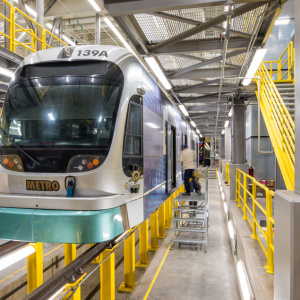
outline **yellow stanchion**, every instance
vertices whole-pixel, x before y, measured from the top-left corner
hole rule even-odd
[[[139,228],[139,260],[136,264],[136,267],[145,268],[147,267],[149,262],[148,259],[148,250],[149,252],[148,238],[149,234],[148,233],[148,218]]]
[[[151,242],[150,246],[149,251],[156,251],[158,248],[158,213],[156,209],[150,216],[151,235]]]
[[[76,259],[76,244],[64,244],[65,261],[65,266],[69,264],[71,262]]]
[[[243,188],[243,205],[244,203],[243,210],[243,219],[247,220],[247,177],[245,173],[244,174],[243,179],[244,177]]]
[[[170,210],[170,202],[168,197],[165,202],[165,228],[168,229],[170,228],[171,223],[170,212],[169,214]]]
[[[133,232],[124,242],[124,283],[123,281],[118,289],[119,292],[132,292],[132,291],[136,284],[135,279],[135,232]]]
[[[70,292],[62,299],[65,300],[81,300],[81,286],[79,285],[83,279],[86,275],[86,273],[85,273],[75,282],[71,284],[67,284],[66,283],[64,291],[70,290]],[[75,293],[72,295],[72,292],[76,289]],[[70,299],[71,294],[72,296]]]
[[[28,295],[30,293],[43,283],[43,247],[42,243],[38,243],[34,244],[30,244],[35,248],[36,252],[32,254],[27,257],[27,291]]]
[[[252,225],[252,234],[251,236],[253,239],[257,239],[256,223],[255,220],[256,222],[256,183],[253,179],[252,188],[252,200],[253,208]]]
[[[101,299],[110,300],[114,300],[115,298],[115,256],[114,249],[116,246],[111,249],[105,249],[100,255],[100,257],[101,261],[106,260],[101,264],[100,269],[100,295]]]
[[[274,272],[274,254],[273,235],[273,228],[271,220],[272,216],[272,194],[271,194],[269,189],[267,189],[266,192],[266,203],[267,219],[266,217],[267,223],[267,267],[266,265],[267,272],[273,274]]]
[[[165,236],[165,203],[163,203],[159,206],[158,211],[159,225],[158,238],[163,239]]]

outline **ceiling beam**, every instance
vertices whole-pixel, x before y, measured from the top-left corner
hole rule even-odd
[[[180,102],[184,104],[187,103],[194,103],[199,102],[203,103],[210,102],[218,101],[218,93],[211,93],[213,94],[203,95],[205,96],[194,97],[184,98],[180,98]],[[228,95],[226,95],[226,92],[223,92],[221,96],[220,100],[223,99],[227,99],[228,97]]]
[[[218,92],[219,88],[219,85],[214,85],[202,86],[198,87],[197,85],[190,85],[192,86],[187,86],[183,88],[181,88],[183,87],[174,89],[172,90],[176,93],[192,93],[205,94]],[[234,88],[235,90],[235,86],[229,86],[223,85],[222,92],[231,92]]]
[[[180,0],[182,1],[174,0],[138,0],[140,1],[132,0],[103,0],[104,6],[105,8],[111,16],[117,16],[134,14],[141,13],[146,13],[173,10],[201,7],[205,7],[223,5],[228,1],[220,0]],[[247,2],[266,2],[259,0],[247,0]],[[235,3],[244,3],[246,0],[235,0]]]
[[[168,79],[184,79],[197,80],[207,78],[211,78],[220,77],[221,73],[221,69],[219,68],[206,68],[204,69],[200,69],[192,70],[183,74],[178,74],[177,76],[171,75],[167,76]],[[226,68],[225,69],[225,76],[238,76],[240,71],[240,69]]]
[[[179,42],[163,48],[156,51],[151,50],[151,46],[147,46],[148,51],[157,55],[167,55],[179,53],[179,54],[184,53],[194,52],[221,51],[223,50],[224,41],[219,38],[214,38],[212,39],[202,39],[190,40]],[[245,38],[237,37],[231,37],[228,43],[228,50],[235,50],[246,49],[249,44],[249,40]],[[260,46],[263,38],[258,38],[255,42],[254,47]]]
[[[223,55],[219,55],[219,56],[213,58],[199,63],[193,65],[182,69],[177,70],[177,71],[165,73],[169,76],[176,76],[181,75],[190,71],[193,70],[204,67],[205,66],[218,62],[219,62],[223,59]],[[239,51],[234,51],[227,54],[227,59],[241,54],[246,52],[246,50],[237,50]]]
[[[145,45],[146,41],[147,40],[135,19],[131,16],[124,16],[120,17],[116,17],[114,18],[116,22],[120,27],[134,46],[139,53],[141,55],[145,55],[149,54],[149,52]]]
[[[227,18],[227,14],[223,14],[221,15],[216,17],[208,21],[194,27],[188,30],[170,38],[154,45],[150,47],[154,52],[164,47],[169,46],[178,42],[184,39],[188,38],[192,36],[208,29],[221,23],[225,22]],[[235,9],[233,14],[232,19],[257,8],[268,3],[269,2],[263,1],[258,2],[248,3],[247,3]]]
[[[178,16],[163,12],[156,12],[154,13],[149,13],[152,15],[163,18],[175,21],[192,25],[196,26],[205,23],[203,22],[202,22],[186,18]],[[251,38],[251,35],[238,31],[230,29],[229,32],[232,35],[234,35],[242,37],[249,39]],[[213,26],[213,28],[217,31],[221,32],[221,33],[225,32],[226,29],[222,26]]]

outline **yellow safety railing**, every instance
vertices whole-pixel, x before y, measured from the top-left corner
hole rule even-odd
[[[274,225],[273,210],[273,206],[272,201],[274,196],[274,192],[270,190],[264,185],[260,183],[254,178],[243,172],[239,168],[236,171],[236,188],[235,199],[238,203],[238,207],[240,207],[243,211],[243,219],[247,220],[250,225],[252,229],[252,238],[257,239],[267,259],[267,266],[265,267],[269,273],[274,273],[274,258],[273,231]],[[257,218],[257,208],[265,215],[267,228],[266,227],[266,231],[262,228]],[[265,192],[265,197],[260,199],[264,199],[265,205],[257,200],[257,187],[261,188]],[[252,190],[249,189],[252,184]]]
[[[291,116],[282,99],[280,94],[275,85],[264,63],[261,63],[256,75],[260,77],[260,107],[268,132],[281,170],[286,186],[288,190],[294,190],[295,178],[294,179],[295,167],[295,124],[291,117]]]
[[[226,163],[225,166],[225,182],[228,184],[226,185],[230,185],[230,181],[229,170],[229,163]]]
[[[271,77],[274,81],[275,82],[294,82],[294,70],[295,54],[295,50],[293,44],[293,42],[290,42],[290,43],[284,51],[278,60],[279,61],[264,61],[264,63],[269,70]]]
[[[33,19],[28,16],[21,10],[17,8],[12,6],[7,0],[3,0],[4,4],[8,6],[9,12],[9,18],[4,15],[0,13],[0,21],[9,24],[9,34],[5,33],[4,30],[0,31],[0,35],[3,36],[3,40],[4,44],[7,39],[9,42],[9,50],[16,53],[16,48],[20,47],[29,51],[30,52],[36,52],[38,48],[38,44],[40,44],[40,49],[44,50],[52,47],[47,43],[47,39],[51,36],[60,45],[68,46],[67,44],[61,40],[56,36],[43,27]],[[24,18],[31,22],[34,26],[34,30],[27,28],[22,27],[16,20],[16,13],[21,14],[23,18]],[[27,34],[26,42],[22,42],[17,39],[23,34]],[[37,34],[39,30],[40,34]]]

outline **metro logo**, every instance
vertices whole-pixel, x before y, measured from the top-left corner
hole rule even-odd
[[[60,188],[60,186],[58,182],[57,181],[53,181],[41,180],[26,180],[26,190],[30,190],[45,191],[58,191]]]

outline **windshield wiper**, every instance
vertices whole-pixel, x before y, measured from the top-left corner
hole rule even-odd
[[[23,149],[20,145],[13,140],[5,130],[1,127],[0,126],[0,130],[6,137],[16,149],[17,149],[25,155],[36,164],[40,167],[41,167],[45,166],[42,164],[30,155],[24,150]]]

